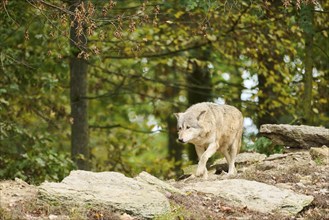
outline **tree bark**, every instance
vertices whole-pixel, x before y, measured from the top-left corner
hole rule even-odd
[[[180,170],[182,162],[182,152],[183,148],[182,145],[177,142],[177,120],[172,115],[168,115],[167,119],[168,133],[168,156],[169,160],[174,160],[175,169],[176,173]],[[173,112],[178,112],[174,110]]]
[[[212,49],[208,47],[200,49],[204,51],[197,51],[198,55],[195,56],[198,61],[190,61],[190,65],[192,66],[192,72],[187,74],[188,96],[188,102],[189,106],[198,103],[207,101],[211,101],[212,95],[212,86],[209,68],[208,67],[205,61],[209,60],[210,53]],[[194,145],[189,144],[188,151],[188,156],[190,161],[197,162],[198,158],[195,149]]]
[[[170,112],[166,118],[168,134],[167,140],[168,140],[167,144],[168,154],[168,159],[174,161],[174,163],[176,174],[178,174],[178,171],[181,169],[182,161],[183,146],[177,140],[177,120],[173,113],[177,112],[180,110],[174,105],[172,105]],[[165,98],[166,98],[173,101],[179,93],[179,87],[169,86],[167,86],[164,93]],[[163,65],[159,65],[159,72],[164,75],[167,75],[168,73],[172,73],[174,74],[174,78],[177,78],[177,71],[175,63],[172,68],[165,64]]]
[[[273,86],[267,84],[267,78],[264,73],[260,72],[259,74],[258,72],[258,87],[259,91],[262,91],[262,95],[258,97],[258,105],[259,109],[263,109],[258,112],[257,122],[257,126],[259,129],[261,125],[266,124],[276,124],[278,123],[278,119],[281,115],[280,109],[279,108],[273,109],[271,109],[271,102],[267,101],[269,100],[273,100],[277,99],[278,95],[273,90]],[[272,62],[268,62],[265,58],[261,58],[261,62],[263,62],[266,67],[267,72],[268,71],[275,71],[275,74],[280,75],[278,74],[281,74],[274,70],[274,63]]]
[[[258,59],[260,63],[264,65],[265,69],[258,71],[257,75],[258,79],[258,88],[261,93],[258,97],[259,101],[258,102],[257,120],[256,123],[258,130],[262,124],[275,124],[280,123],[281,118],[285,115],[290,115],[286,112],[284,104],[276,105],[278,106],[273,105],[273,101],[280,103],[279,99],[282,95],[280,90],[276,89],[276,85],[283,85],[284,77],[279,70],[275,69],[275,64],[280,64],[283,59],[283,55],[275,53],[276,45],[276,41],[270,38],[271,32],[270,28],[264,28],[262,31],[265,37],[268,42],[268,47],[271,48],[267,53],[263,54],[262,53],[258,54]],[[269,10],[265,12],[266,16],[261,19],[266,21],[273,16],[274,16],[272,11]],[[272,7],[278,9],[282,6],[282,1],[272,1]],[[275,83],[270,81],[269,78],[275,76]]]
[[[76,21],[74,14],[76,8],[84,1],[78,0],[71,0],[69,10],[74,13],[70,16],[71,25],[70,28],[70,41],[71,55],[69,63],[70,69],[70,90],[71,112],[71,158],[76,162],[78,169],[86,170],[90,170],[90,165],[89,161],[90,157],[90,150],[88,144],[89,140],[88,127],[88,105],[86,97],[87,95],[87,72],[88,66],[87,61],[78,55],[86,48],[87,44],[85,27],[83,26],[82,34],[78,34],[77,31],[79,24],[78,22],[85,22],[83,21]]]
[[[312,75],[313,67],[313,46],[314,24],[314,9],[312,4],[307,5],[303,4],[301,11],[301,19],[300,23],[304,33],[305,46],[304,53],[304,65],[305,69],[304,78],[304,84],[303,105],[303,115],[304,123],[309,124],[313,124],[312,103],[312,95],[313,79]]]

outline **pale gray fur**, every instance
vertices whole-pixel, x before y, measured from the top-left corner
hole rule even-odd
[[[233,175],[237,173],[235,166],[235,162],[236,156],[240,150],[242,133],[243,131],[243,117],[241,112],[235,107],[228,105],[220,105],[209,102],[203,102],[191,106],[183,113],[174,113],[178,121],[178,128],[179,140],[184,143],[191,143],[195,145],[195,149],[199,159],[198,167],[196,172],[196,176],[202,176],[207,179],[207,173],[206,164],[208,160],[216,151],[220,151],[225,157],[229,166],[229,170],[228,174]]]

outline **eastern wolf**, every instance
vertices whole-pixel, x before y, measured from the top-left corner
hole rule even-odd
[[[229,168],[228,175],[235,175],[237,172],[235,168],[235,162],[236,156],[240,150],[242,133],[243,131],[243,117],[241,112],[235,107],[228,105],[220,105],[209,102],[203,102],[191,106],[183,113],[174,113],[178,121],[178,140],[183,143],[191,143],[195,145],[195,149],[199,160],[196,172],[196,176],[202,176],[207,179],[207,173],[206,164],[208,160],[216,151],[220,151],[226,158]]]

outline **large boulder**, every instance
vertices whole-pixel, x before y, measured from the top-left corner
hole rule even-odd
[[[329,146],[329,129],[322,127],[317,127],[302,125],[298,126],[282,124],[265,124],[260,126],[260,135],[267,137],[272,140],[276,144],[283,145],[288,147],[297,148],[303,148],[308,149],[312,147],[320,147],[324,145]]]
[[[39,188],[40,198],[48,200],[54,200],[62,203],[90,205],[94,207],[101,206],[113,210],[119,210],[135,216],[140,216],[144,218],[152,218],[158,215],[162,215],[170,211],[170,205],[168,199],[154,187],[147,184],[125,176],[123,174],[114,172],[98,172],[100,173],[78,170],[80,171],[72,171],[61,183],[46,182],[40,185]]]
[[[205,181],[201,182],[187,183],[181,188],[187,192],[195,191],[213,195],[223,198],[227,202],[234,206],[241,207],[246,207],[251,210],[257,211],[263,213],[268,213],[272,212],[287,215],[294,215],[301,211],[304,207],[308,205],[313,201],[313,197],[301,194],[298,194],[290,190],[279,188],[275,186],[253,181],[241,179],[226,179],[228,180]]]
[[[184,192],[175,187],[168,183],[163,181],[148,173],[144,171],[134,178],[140,182],[143,182],[149,185],[154,187],[161,192],[165,193],[171,193],[184,194]]]

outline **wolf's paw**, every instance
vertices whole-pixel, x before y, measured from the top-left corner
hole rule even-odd
[[[219,175],[219,179],[224,179],[222,180],[227,179],[232,179],[236,178],[237,174],[234,174],[233,172],[233,174],[225,172],[226,171],[221,171],[223,172]]]
[[[229,170],[228,175],[232,176],[236,176],[237,174],[237,170],[234,168],[233,168]]]
[[[206,168],[198,166],[197,170],[196,171],[196,176],[199,177],[203,176],[203,177],[207,176],[207,172]]]
[[[208,180],[208,174],[207,169],[206,171],[203,175],[203,179],[206,180]]]
[[[202,176],[204,172],[204,168],[202,168],[198,167],[196,171],[196,176],[198,177]]]

